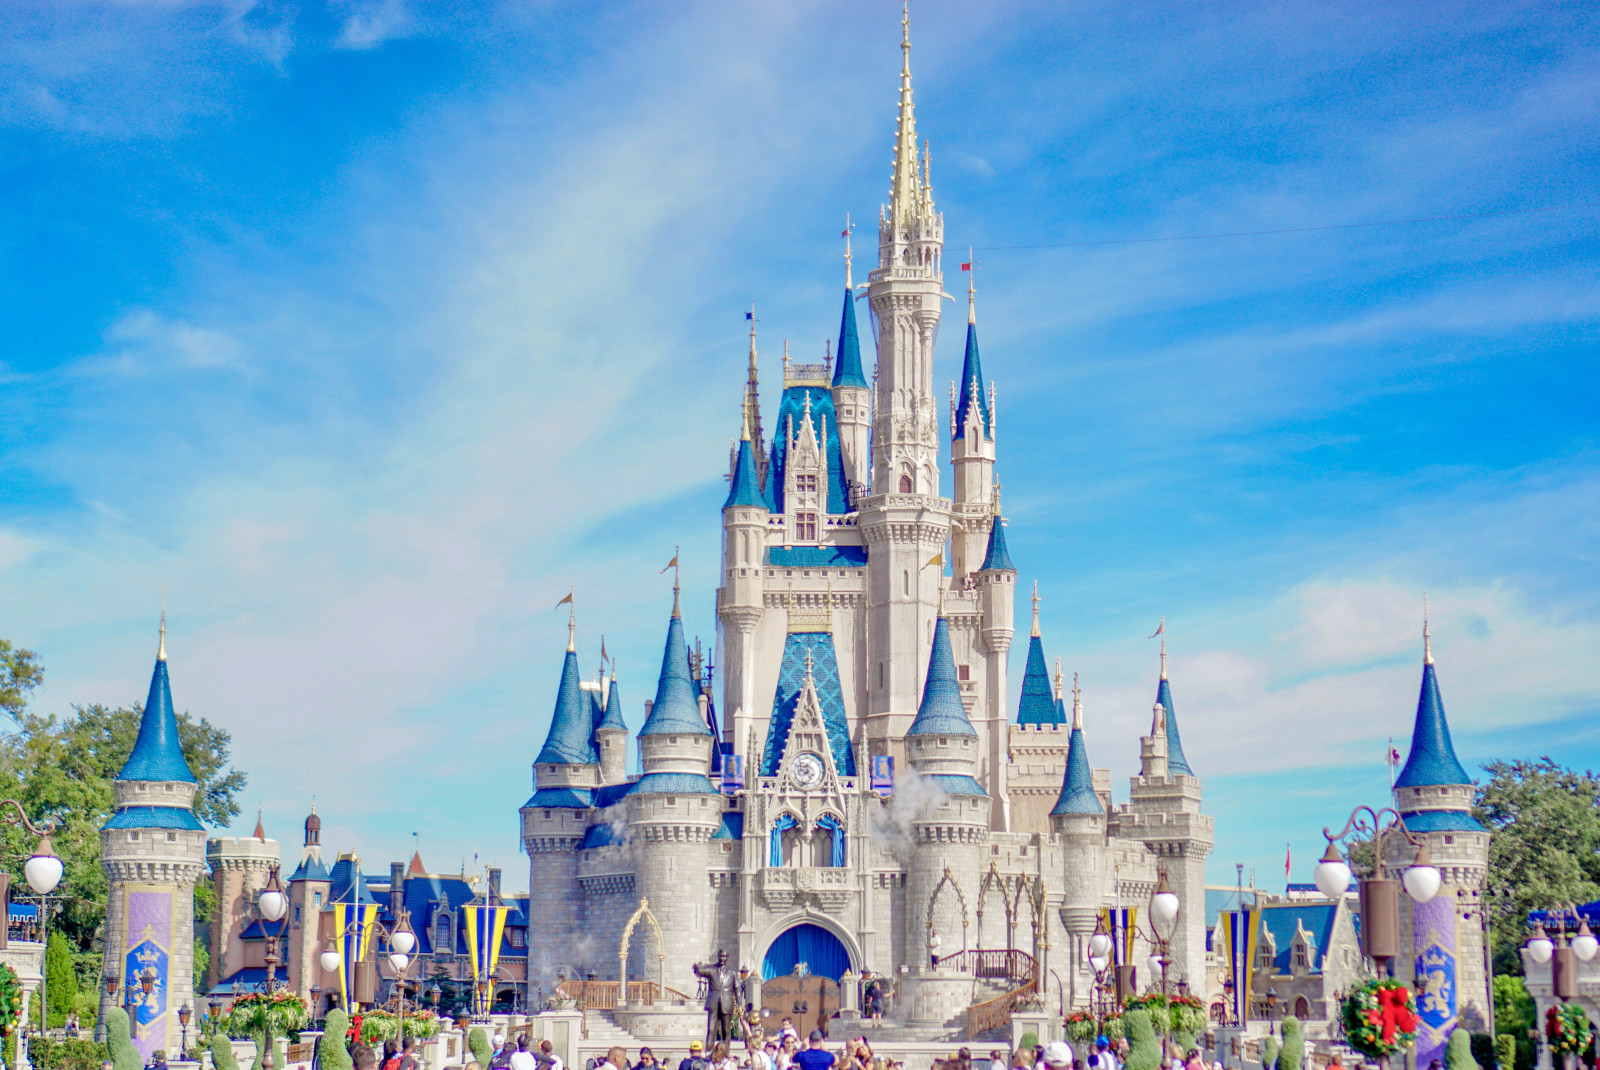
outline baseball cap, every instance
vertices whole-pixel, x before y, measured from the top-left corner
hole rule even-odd
[[[1100,1049],[1108,1049],[1110,1045],[1108,1037],[1104,1035],[1097,1036],[1096,1047]]]
[[[697,1040],[690,1043],[690,1051],[704,1051],[703,1043]]]
[[[1070,1046],[1063,1042],[1057,1041],[1046,1045],[1043,1055],[1045,1065],[1053,1067],[1070,1067],[1073,1062],[1073,1054]]]
[[[496,1033],[493,1037],[493,1042],[496,1044],[503,1044],[505,1039],[504,1034]]]

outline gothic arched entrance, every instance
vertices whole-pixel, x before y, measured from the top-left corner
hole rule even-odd
[[[812,1030],[828,1031],[829,1020],[839,1011],[840,997],[838,981],[851,967],[850,955],[842,940],[822,926],[806,923],[793,926],[779,934],[768,947],[762,966],[761,1016],[764,1030],[770,1035],[778,1033],[783,1018],[789,1018],[803,1039]]]

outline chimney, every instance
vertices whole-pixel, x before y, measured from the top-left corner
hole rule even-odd
[[[502,872],[499,867],[488,867],[487,872],[487,901],[491,904],[499,904],[501,896],[501,878]]]
[[[403,905],[404,897],[405,864],[401,862],[392,862],[390,866],[390,909],[392,916],[398,919]]]

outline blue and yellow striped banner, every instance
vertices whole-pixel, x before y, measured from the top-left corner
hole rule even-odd
[[[493,980],[497,966],[504,931],[510,907],[481,904],[469,904],[462,907],[470,963],[475,983],[474,1001],[476,1012],[480,1015],[488,1014],[492,998]]]
[[[1127,908],[1102,908],[1100,912],[1101,921],[1105,929],[1112,937],[1112,963],[1117,966],[1127,965],[1132,962],[1134,951],[1134,939],[1136,934],[1138,907]]]
[[[1233,983],[1235,1021],[1242,1026],[1248,1021],[1254,958],[1257,952],[1260,923],[1260,908],[1224,912],[1229,954],[1229,975]]]
[[[371,949],[378,910],[377,904],[366,904],[334,902],[332,906],[335,931],[338,935],[341,959],[340,982],[343,1005],[348,1011],[354,1008],[352,997],[356,990],[357,971]]]

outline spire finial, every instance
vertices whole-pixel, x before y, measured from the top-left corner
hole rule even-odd
[[[902,44],[903,54],[903,76],[909,77],[910,73],[909,66],[909,54],[911,47],[909,31],[909,0],[903,0],[903,16],[902,20],[903,30],[903,40]]]
[[[1082,719],[1082,713],[1081,690],[1079,684],[1079,673],[1075,671],[1072,693],[1074,698],[1073,707],[1073,722],[1072,726],[1074,730],[1081,730],[1083,726]]]
[[[945,605],[945,589],[942,574],[939,579],[939,584],[938,588],[939,596],[937,617],[941,619],[945,618],[946,614]]]
[[[166,591],[163,586],[162,597],[162,604],[159,628],[158,655],[158,661],[165,662],[167,658],[165,647],[166,621]]]
[[[1063,674],[1061,664],[1061,657],[1056,657],[1054,680],[1054,697],[1058,702],[1063,696]]]
[[[969,246],[969,260],[966,266],[969,277],[968,293],[969,301],[969,310],[968,321],[969,325],[975,325],[975,279],[977,263],[973,255],[973,248]]]
[[[1032,621],[1031,636],[1036,638],[1040,636],[1039,611],[1040,596],[1038,595],[1037,580],[1034,580],[1032,590]]]
[[[759,449],[761,437],[759,406],[759,393],[757,363],[756,322],[755,305],[753,301],[746,317],[750,324],[747,384],[743,406],[744,422],[742,437],[751,441],[753,448]]]
[[[569,606],[569,638],[567,648],[568,652],[575,652],[575,585],[570,585],[569,590],[568,602]]]
[[[903,57],[893,181],[888,215],[891,226],[898,227],[927,211],[929,198],[922,188],[917,151],[909,56],[911,47],[909,31],[909,4],[904,4],[902,17],[903,35],[902,45]]]
[[[1160,673],[1160,680],[1168,680],[1167,669],[1167,655],[1165,647],[1165,639],[1163,634],[1161,641],[1160,648],[1160,662],[1161,666]]]
[[[853,256],[851,246],[851,232],[854,227],[847,212],[846,225],[842,233],[845,243],[846,287],[848,291],[853,293]]]
[[[790,365],[789,346],[789,342],[786,337],[783,341],[783,368],[785,380],[785,386],[787,386],[788,374]]]
[[[1423,626],[1424,648],[1424,664],[1429,665],[1434,664],[1431,650],[1431,639],[1427,599],[1427,592],[1423,591],[1423,605],[1424,615]]]
[[[675,546],[674,556],[669,565],[674,569],[674,583],[673,592],[674,596],[673,607],[671,615],[673,619],[681,619],[680,607],[681,577],[681,572],[679,563],[680,547]]]

